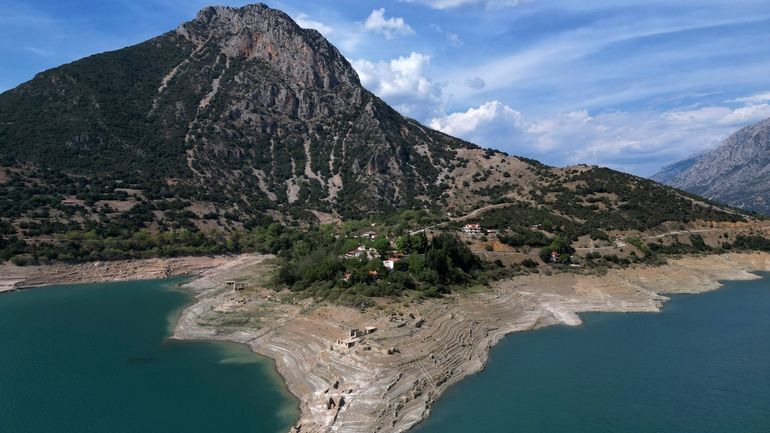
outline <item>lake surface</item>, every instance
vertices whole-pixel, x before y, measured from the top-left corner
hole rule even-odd
[[[46,287],[0,295],[0,432],[19,433],[184,433],[286,432],[298,417],[297,402],[286,390],[271,361],[257,356],[244,346],[224,343],[175,341],[167,339],[181,309],[191,301],[191,295],[169,287],[175,280]]]
[[[534,332],[511,335],[493,348],[487,369],[454,385],[437,403],[428,421],[416,428],[415,433],[495,432],[504,433],[770,433],[770,279],[764,274],[765,279],[746,282],[728,282],[722,290],[704,294],[675,296],[660,314],[633,314],[595,313],[583,315],[584,325],[577,327],[551,327]]]
[[[488,369],[453,386],[437,403],[428,421],[413,430],[417,433],[493,432],[500,433],[770,433],[770,279],[745,282],[728,282],[725,288],[708,294],[675,296],[661,314],[584,314],[584,325],[577,327],[552,327],[508,337],[492,350]],[[286,432],[297,418],[297,401],[286,391],[271,362],[255,355],[244,346],[211,342],[181,342],[166,339],[181,309],[192,300],[189,294],[169,287],[176,280],[44,287],[0,296],[0,432],[27,433]]]

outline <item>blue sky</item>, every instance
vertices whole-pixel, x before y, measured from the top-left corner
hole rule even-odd
[[[322,2],[278,0],[266,2],[287,12],[303,26],[316,28],[337,45],[358,71],[364,85],[404,113],[440,130],[489,146],[558,166],[584,162],[608,166],[641,175],[651,175],[662,166],[713,147],[737,128],[770,116],[770,3],[766,0],[729,1],[587,0],[583,1],[513,0],[409,0],[375,1],[329,0]],[[32,78],[37,72],[92,54],[137,43],[178,26],[211,2],[195,0],[70,0],[28,0],[24,2],[0,0],[0,92]],[[217,4],[241,5],[248,2],[221,1]]]

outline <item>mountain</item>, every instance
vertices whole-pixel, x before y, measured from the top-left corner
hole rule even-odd
[[[286,14],[260,4],[241,8],[208,7],[200,12],[196,19],[171,32],[130,48],[97,55],[46,72],[0,97],[1,153],[6,161],[22,161],[80,176],[97,177],[148,187],[148,177],[158,181],[151,187],[163,191],[175,186],[173,194],[211,201],[237,198],[238,209],[257,210],[294,204],[353,215],[398,206],[417,206],[440,193],[439,174],[450,170],[458,149],[476,147],[423,127],[414,121],[406,119],[361,86],[357,74],[346,59],[315,30],[300,29]]]
[[[698,159],[697,157],[683,160],[667,166],[661,169],[661,171],[654,175],[652,179],[663,184],[668,184],[690,168],[691,168]]]
[[[756,124],[744,127],[726,139],[721,146],[699,157],[686,160],[665,168],[652,178],[657,181],[721,202],[740,208],[770,215],[770,118]]]
[[[177,29],[137,45],[91,56],[41,73],[16,88],[0,94],[0,259],[29,254],[37,258],[84,259],[237,250],[241,242],[228,237],[240,230],[266,226],[273,221],[293,225],[393,215],[406,210],[421,210],[442,219],[448,213],[459,215],[513,203],[506,224],[526,231],[532,219],[558,221],[552,232],[573,237],[601,230],[645,230],[670,222],[733,220],[744,218],[730,210],[643,179],[601,168],[582,166],[560,169],[478,146],[431,129],[400,114],[362,86],[357,74],[345,57],[315,30],[302,29],[285,13],[260,4],[238,8],[208,7]]]

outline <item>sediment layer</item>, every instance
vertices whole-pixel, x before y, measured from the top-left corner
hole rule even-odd
[[[566,273],[529,275],[499,282],[485,293],[457,294],[441,299],[406,305],[395,301],[384,307],[364,311],[306,301],[291,303],[282,302],[274,292],[260,287],[267,269],[265,256],[254,256],[237,264],[211,270],[203,277],[189,284],[199,300],[184,312],[175,330],[175,338],[219,339],[247,344],[256,352],[274,359],[289,388],[300,400],[301,418],[291,431],[306,433],[344,432],[348,433],[403,432],[427,417],[434,402],[449,387],[463,378],[484,368],[491,347],[508,333],[530,330],[554,324],[580,325],[580,312],[657,312],[672,293],[697,293],[717,289],[723,280],[744,280],[758,278],[752,271],[770,271],[770,255],[756,253],[680,258],[660,267],[644,267],[610,271],[604,276],[589,276]],[[351,329],[364,331],[367,326],[377,330],[351,339]],[[238,291],[226,280],[237,281]]]
[[[160,258],[136,260],[123,260],[104,262],[92,262],[72,265],[59,263],[51,265],[31,266],[17,266],[10,263],[0,263],[0,293],[27,288],[59,284],[110,282],[165,278],[182,275],[199,275],[208,270],[219,269],[223,267],[236,266],[249,259],[248,255],[221,255],[217,256],[196,256],[169,258]]]

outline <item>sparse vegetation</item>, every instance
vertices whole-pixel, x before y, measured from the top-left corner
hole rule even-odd
[[[724,238],[717,243],[698,234],[647,244],[643,234],[673,225],[744,222],[751,216],[644,179],[603,168],[553,169],[536,161],[486,149],[426,128],[403,116],[360,86],[353,70],[337,52],[294,37],[297,65],[324,63],[312,71],[312,84],[286,78],[283,71],[251,52],[225,56],[210,31],[197,36],[206,43],[195,49],[189,39],[172,32],[138,45],[91,57],[40,73],[33,80],[0,95],[0,258],[20,265],[245,252],[275,253],[280,261],[274,284],[299,294],[358,306],[374,296],[397,296],[409,291],[429,297],[522,272],[551,272],[551,268],[623,266],[634,263],[661,263],[663,255],[752,249],[770,251],[770,241],[756,234]],[[479,223],[491,231],[460,238],[455,236],[462,223]],[[577,242],[604,243],[603,253],[576,254]],[[623,239],[633,248],[614,248],[611,243]],[[345,256],[359,246],[366,254]],[[358,235],[375,227],[378,233],[363,237]],[[416,233],[441,226],[429,235]],[[334,86],[318,86],[316,82],[334,82]],[[550,266],[539,268],[538,256]]]

